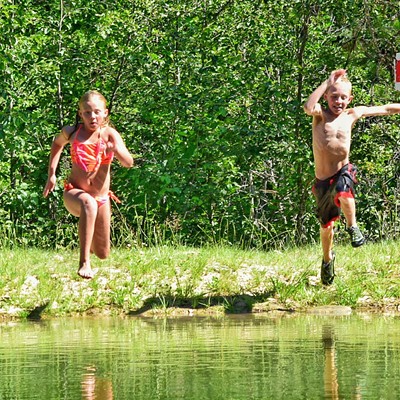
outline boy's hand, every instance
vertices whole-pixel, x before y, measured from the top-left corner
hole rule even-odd
[[[345,69],[340,69],[338,70],[333,71],[328,79],[328,86],[330,86],[336,83],[338,79],[347,74]]]

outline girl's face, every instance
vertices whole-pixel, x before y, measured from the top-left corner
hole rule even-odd
[[[344,82],[340,82],[331,86],[325,94],[324,97],[328,104],[329,109],[333,114],[338,115],[342,113],[346,108],[353,98],[351,94],[351,86]]]
[[[104,102],[100,97],[96,96],[91,96],[87,101],[81,102],[79,109],[79,114],[83,121],[84,125],[86,129],[92,132],[102,127],[108,115],[108,111]]]

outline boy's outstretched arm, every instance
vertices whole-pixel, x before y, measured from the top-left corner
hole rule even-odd
[[[393,104],[388,104],[380,106],[359,106],[354,108],[355,113],[356,113],[358,118],[376,116],[383,116],[388,115],[399,114],[400,112],[400,104],[398,103],[391,103]]]
[[[312,116],[316,115],[320,115],[322,111],[321,105],[319,103],[320,98],[322,97],[329,87],[335,83],[340,77],[346,74],[346,70],[340,69],[332,72],[329,78],[323,82],[321,84],[310,96],[306,102],[303,107],[306,114]]]

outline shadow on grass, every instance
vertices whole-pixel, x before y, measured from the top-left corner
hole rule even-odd
[[[37,306],[31,310],[29,312],[26,318],[29,320],[36,321],[41,320],[42,314],[46,309],[49,304],[49,302],[48,301]]]
[[[127,315],[138,316],[143,314],[150,310],[164,310],[166,311],[171,308],[186,310],[206,310],[212,307],[219,307],[223,310],[225,314],[233,314],[250,313],[255,312],[254,309],[255,304],[267,302],[270,298],[274,297],[275,292],[272,291],[263,293],[251,295],[244,294],[224,296],[194,297],[190,297],[166,295],[159,296],[147,299],[140,309],[130,311]],[[290,311],[294,311],[286,308],[277,306],[273,310]]]

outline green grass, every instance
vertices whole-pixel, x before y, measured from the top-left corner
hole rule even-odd
[[[336,276],[333,286],[323,287],[318,279],[321,260],[321,250],[319,246],[302,247],[279,251],[246,251],[231,247],[220,246],[197,248],[163,246],[148,248],[114,249],[109,259],[102,261],[93,256],[92,265],[96,272],[95,278],[89,281],[80,279],[76,273],[78,262],[78,250],[53,251],[16,248],[9,250],[0,250],[0,316],[19,317],[57,316],[91,312],[133,314],[144,314],[210,312],[246,312],[277,309],[300,310],[313,306],[340,305],[356,308],[390,309],[396,311],[400,304],[400,264],[399,260],[400,248],[398,242],[384,242],[376,244],[368,244],[355,250],[348,245],[336,246]]]

